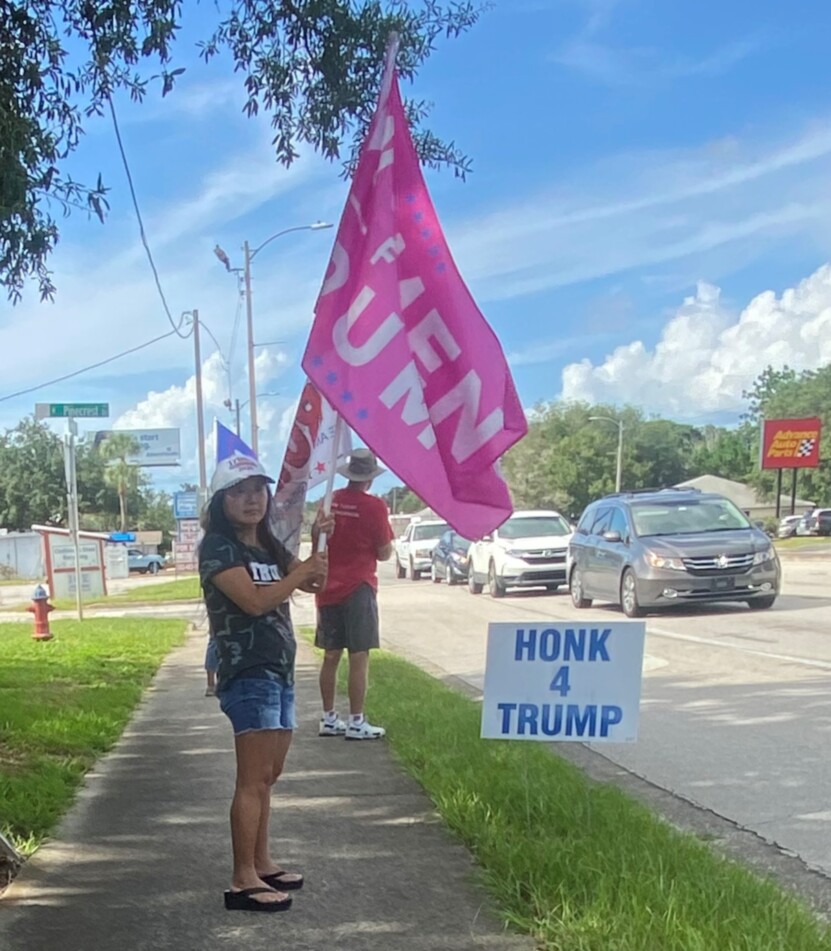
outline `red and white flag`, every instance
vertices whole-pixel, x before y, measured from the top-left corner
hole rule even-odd
[[[272,527],[276,536],[296,555],[298,551],[307,491],[329,478],[331,467],[345,461],[351,450],[351,433],[346,425],[340,427],[339,446],[335,447],[337,414],[329,403],[318,391],[311,382],[307,382],[302,392],[288,442],[283,464],[273,499]]]
[[[340,224],[327,275],[316,305],[314,321],[302,364],[308,376],[365,443],[420,497],[464,536],[477,538],[493,530],[512,513],[510,493],[496,466],[500,457],[527,432],[527,422],[498,339],[475,304],[452,259],[422,175],[398,89],[392,47],[388,56],[379,102],[363,148]]]

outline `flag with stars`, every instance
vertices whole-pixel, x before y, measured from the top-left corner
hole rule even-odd
[[[275,534],[296,556],[298,552],[307,492],[327,479],[333,467],[345,461],[351,451],[351,434],[347,426],[341,426],[340,446],[334,446],[337,413],[311,382],[307,382],[302,392],[290,434],[282,467],[274,495],[272,509],[272,527]]]
[[[477,539],[501,524],[513,511],[509,491],[497,468],[500,457],[527,432],[527,423],[501,345],[472,298],[455,265],[421,173],[398,88],[393,47],[389,50],[377,108],[368,131],[341,220],[302,364],[308,376],[352,428],[401,480],[463,535]]]

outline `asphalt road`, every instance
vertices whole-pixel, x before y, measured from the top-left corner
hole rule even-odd
[[[752,613],[743,604],[700,607],[648,617],[639,741],[635,745],[597,744],[595,750],[649,781],[733,821],[802,858],[810,867],[831,875],[831,560],[787,562],[783,593],[772,610]],[[590,619],[622,618],[618,608],[600,604],[585,612],[575,612],[566,593],[518,592],[500,600],[471,595],[466,588],[396,579],[390,563],[381,566],[380,610],[384,646],[440,672],[450,673],[481,689],[483,683],[487,622],[579,618],[582,627]]]

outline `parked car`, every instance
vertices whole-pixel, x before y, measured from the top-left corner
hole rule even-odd
[[[831,510],[825,509],[820,511],[817,516],[816,529],[817,529],[816,534],[820,536],[831,536]]]
[[[472,541],[460,535],[452,529],[448,529],[441,536],[432,552],[431,573],[431,578],[436,584],[443,580],[450,586],[466,580],[468,576],[469,552]]]
[[[432,552],[440,537],[449,527],[444,520],[423,520],[417,517],[410,522],[405,531],[395,544],[396,565],[398,578],[408,577],[412,580],[417,580],[424,571],[430,570],[432,561]]]
[[[821,527],[825,528],[824,534],[829,534],[827,529],[828,521],[831,517],[831,508],[815,508],[802,516],[798,524],[796,534],[802,536],[806,536],[823,534]]]
[[[551,592],[566,583],[566,559],[573,526],[559,513],[553,510],[517,511],[491,534],[473,543],[469,551],[468,586],[471,593],[479,594],[486,583],[492,598],[504,597],[508,588],[546,587]]]
[[[622,493],[608,496],[590,504],[582,515],[569,547],[569,584],[573,605],[585,609],[595,600],[619,603],[627,617],[640,617],[646,610],[695,602],[744,601],[753,609],[771,608],[779,592],[781,572],[779,560],[768,536],[753,524],[731,501],[719,495],[684,488]]]
[[[797,515],[791,515],[781,518],[779,524],[777,534],[779,538],[785,538],[795,536],[797,532],[797,527],[802,517]]]
[[[146,554],[138,549],[128,549],[128,568],[130,572],[135,572],[156,574],[165,567],[165,561],[164,557],[158,554]]]

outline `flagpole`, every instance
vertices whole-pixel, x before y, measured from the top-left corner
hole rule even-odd
[[[334,482],[339,455],[343,426],[342,416],[337,413],[332,444],[332,456],[328,471],[324,501],[324,514],[328,516],[331,512]],[[325,532],[321,532],[318,537],[317,552],[323,552],[326,547],[327,537]]]

